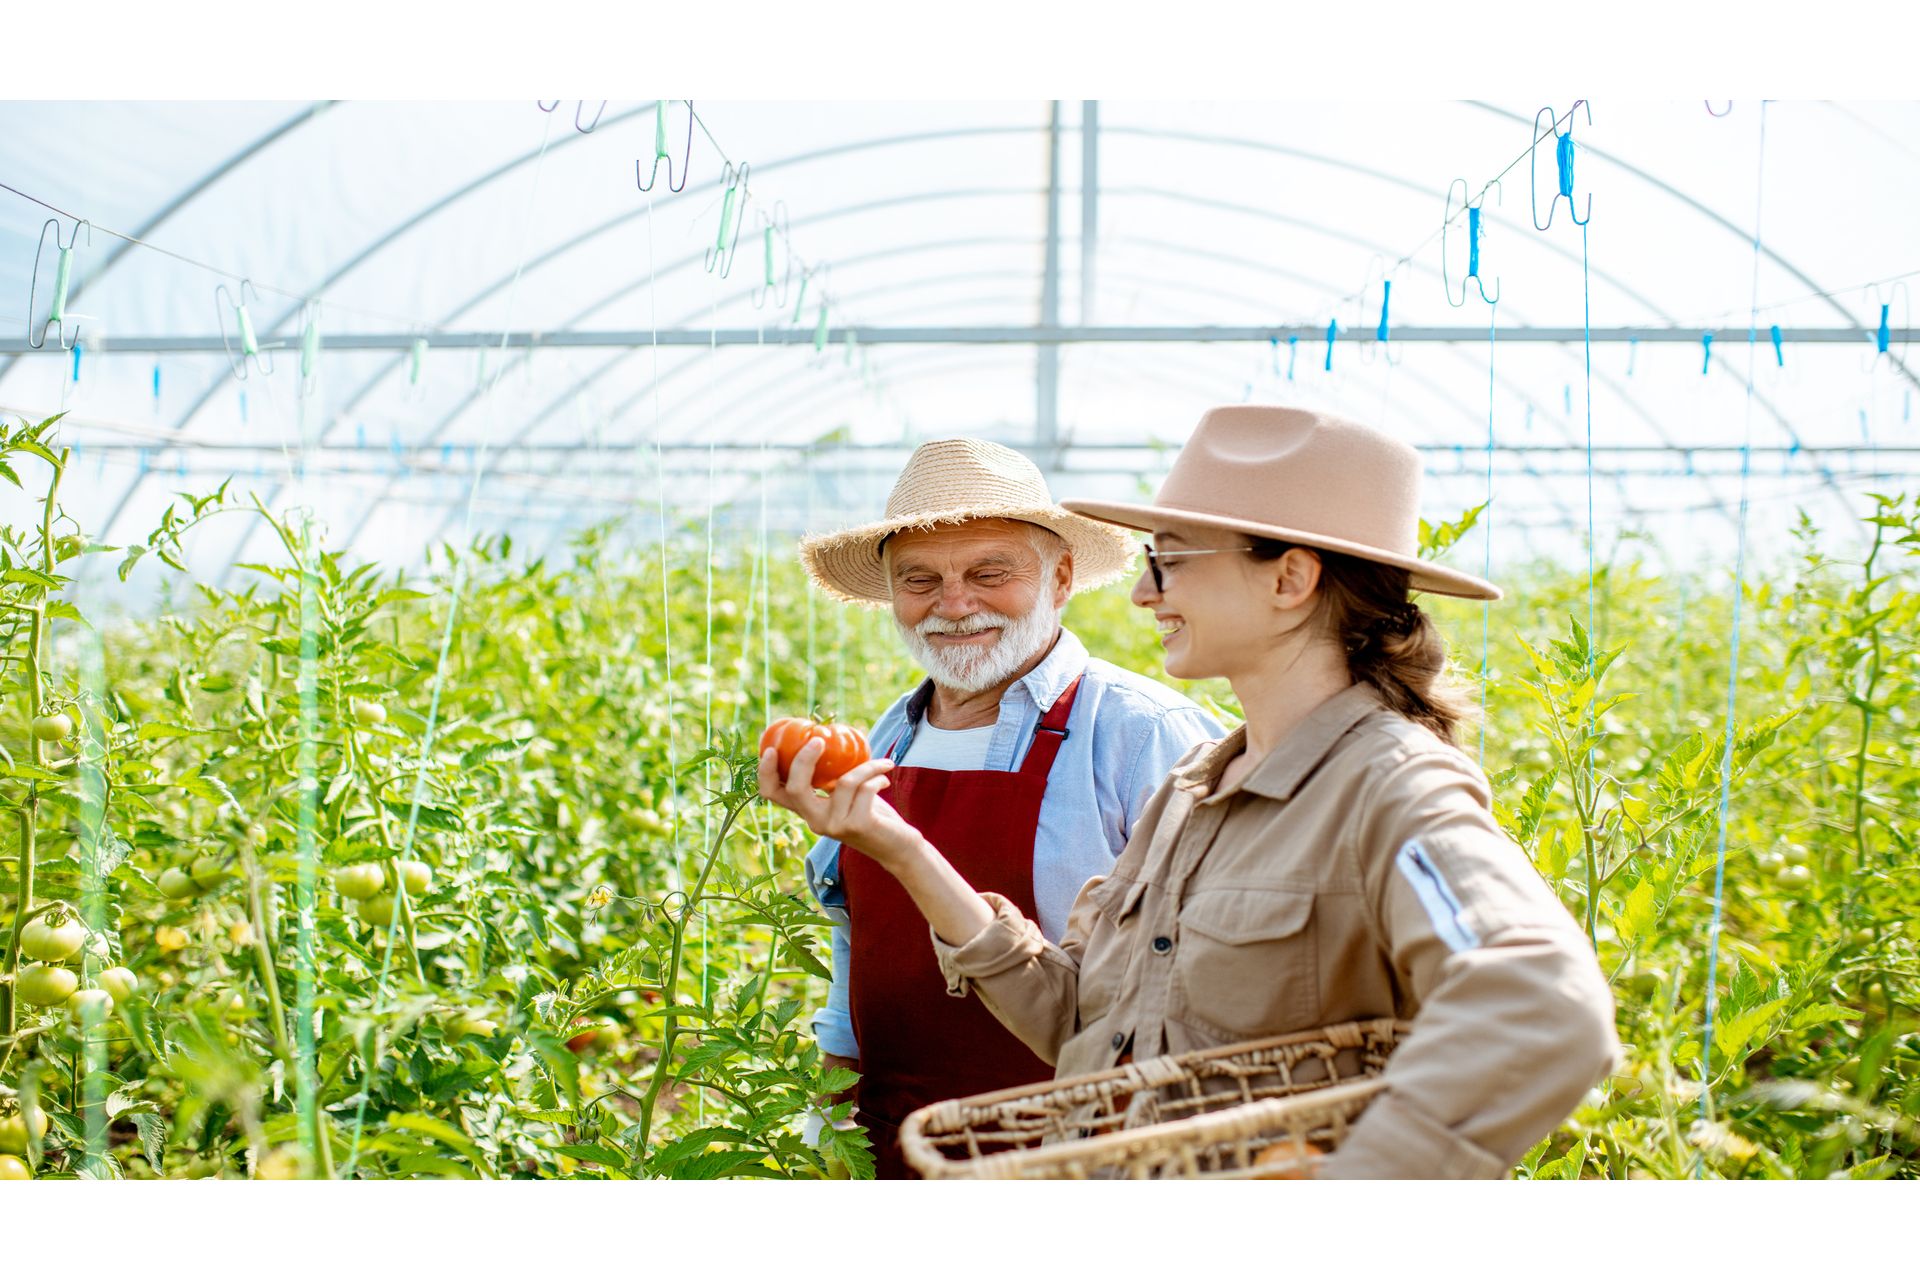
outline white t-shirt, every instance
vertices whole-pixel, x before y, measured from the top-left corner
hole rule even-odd
[[[905,766],[954,771],[984,769],[991,742],[996,726],[992,724],[965,730],[949,730],[939,729],[923,718],[915,731],[905,756],[900,763]]]

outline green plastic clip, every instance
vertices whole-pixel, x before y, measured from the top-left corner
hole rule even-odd
[[[242,351],[245,356],[257,357],[260,353],[255,331],[247,306],[243,303],[235,303],[235,310]]]
[[[409,386],[417,386],[422,373],[424,360],[428,349],[428,341],[423,338],[416,338],[412,343],[409,355]]]
[[[50,322],[57,325],[63,322],[65,309],[68,299],[73,258],[73,248],[70,246],[61,248],[58,261],[55,288],[55,297],[49,317]]]
[[[827,343],[828,333],[828,310],[826,302],[822,302],[819,307],[817,321],[814,336],[814,349],[817,354],[823,352]]]
[[[803,312],[807,286],[810,279],[811,272],[803,272],[801,279],[793,317],[791,323],[797,325]]]
[[[317,309],[309,313],[302,335],[300,369],[303,380],[312,377],[317,365],[320,349],[320,336],[317,324]]]
[[[774,271],[774,241],[772,224],[769,224],[764,230],[764,283],[767,288],[772,288],[776,283]]]

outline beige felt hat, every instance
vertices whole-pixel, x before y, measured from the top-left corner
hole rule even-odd
[[[1068,511],[1142,531],[1173,519],[1333,551],[1410,570],[1412,590],[1489,600],[1501,598],[1500,588],[1482,579],[1433,564],[1418,556],[1419,501],[1422,465],[1418,450],[1383,431],[1331,415],[1290,407],[1241,405],[1210,409],[1181,450],[1152,505],[1070,500],[1062,504]]]
[[[1073,593],[1105,585],[1129,573],[1134,553],[1134,541],[1113,525],[1072,514],[1054,502],[1039,469],[1023,455],[1004,446],[968,437],[925,442],[914,451],[889,495],[883,520],[833,533],[802,538],[798,549],[808,574],[829,595],[848,602],[876,605],[891,603],[891,593],[880,553],[880,543],[893,533],[992,518],[1020,520],[1047,528],[1065,540],[1072,555]]]

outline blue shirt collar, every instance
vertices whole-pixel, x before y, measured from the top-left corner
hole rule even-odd
[[[1063,626],[1054,645],[1041,662],[1009,688],[1008,695],[1019,689],[1030,699],[1033,705],[1044,710],[1052,705],[1072,681],[1085,671],[1089,657],[1088,650],[1075,634]],[[910,725],[918,725],[934,692],[933,680],[926,678],[911,696],[906,706],[906,715]]]

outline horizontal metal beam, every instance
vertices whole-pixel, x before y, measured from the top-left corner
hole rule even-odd
[[[1326,342],[1326,325],[1273,326],[937,326],[828,329],[827,346],[851,340],[861,345],[1058,345],[1077,344]],[[818,340],[814,328],[767,328],[563,331],[559,332],[463,332],[426,335],[434,349],[601,349],[728,346],[807,346]],[[1710,329],[1627,326],[1587,330],[1577,327],[1519,327],[1498,330],[1499,343],[1632,343],[1701,345],[1708,336],[1731,346],[1748,332],[1743,328]],[[207,354],[229,350],[220,335],[190,336],[110,336],[80,343],[91,354]],[[1391,344],[1486,344],[1488,328],[1474,326],[1408,326],[1391,329]],[[324,350],[405,352],[424,335],[414,333],[343,333],[323,336]],[[1781,329],[1782,344],[1877,344],[1878,330],[1841,327]],[[22,337],[0,339],[0,354],[71,356],[51,347],[33,351]],[[1339,329],[1334,340],[1349,344],[1378,342],[1375,328]],[[1889,345],[1908,344],[1920,336],[1920,330],[1905,328],[1888,331]],[[1759,341],[1770,345],[1771,333],[1760,333]]]

